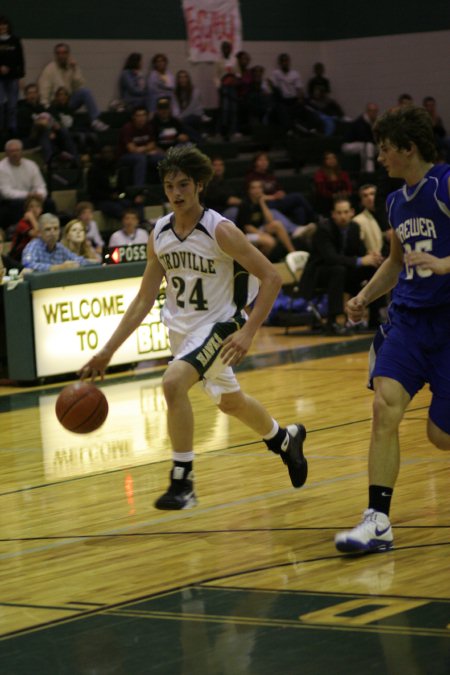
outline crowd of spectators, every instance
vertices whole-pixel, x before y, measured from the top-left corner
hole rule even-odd
[[[25,83],[20,97],[19,83],[26,71],[22,46],[6,17],[0,17],[0,125],[6,156],[0,162],[0,225],[2,236],[10,241],[7,264],[36,271],[63,269],[101,262],[105,247],[145,244],[151,224],[144,219],[148,185],[158,184],[157,164],[172,145],[195,142],[208,151],[208,140],[239,141],[258,127],[282,130],[285,137],[320,139],[324,150],[321,166],[311,167],[311,188],[307,195],[301,188],[285,189],[266,149],[256,152],[238,184],[227,179],[227,159],[212,155],[214,175],[204,196],[205,205],[232,219],[254,244],[275,263],[298,249],[310,254],[300,283],[305,298],[312,300],[320,291],[329,297],[326,330],[333,335],[343,331],[336,319],[342,312],[343,291],[352,291],[370,277],[390,248],[386,222],[376,214],[376,145],[371,131],[380,111],[376,102],[368,102],[360,115],[350,121],[334,95],[323,63],[314,63],[313,72],[306,84],[287,53],[281,53],[271,74],[260,65],[252,65],[251,55],[244,50],[234,54],[231,43],[223,41],[212,79],[217,90],[217,108],[205,112],[201,92],[194,84],[189,69],[171,73],[168,56],[159,52],[151,58],[147,74],[142,53],[129,53],[118,78],[119,99],[113,108],[120,123],[109,129],[110,119],[101,113],[95,97],[66,42],[55,44],[53,58],[43,69],[37,81]],[[82,199],[73,212],[57,214],[49,187],[54,159],[62,166],[83,168]],[[422,103],[432,119],[440,158],[449,159],[450,143],[434,97],[426,96]],[[98,211],[116,223],[115,232],[100,232],[93,212]],[[41,167],[23,154],[33,150],[40,153]],[[402,93],[395,105],[412,105],[412,97]],[[345,167],[356,158],[361,179]],[[368,319],[371,328],[378,320],[378,305]],[[326,148],[326,139],[341,139],[338,152],[335,143]],[[363,175],[374,181],[361,185]]]

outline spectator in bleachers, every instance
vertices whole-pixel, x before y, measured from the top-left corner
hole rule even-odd
[[[87,173],[87,188],[89,196],[97,209],[101,210],[105,216],[120,220],[125,209],[133,206],[133,201],[126,197],[125,189],[127,184],[126,177],[123,170],[116,158],[114,148],[109,145],[105,145],[99,151]],[[137,194],[135,198],[135,205],[142,207],[142,196]]]
[[[24,206],[24,214],[17,224],[13,233],[10,253],[11,257],[18,261],[21,261],[23,249],[31,240],[39,235],[39,225],[38,220],[42,213],[43,209],[43,198],[37,195],[32,195],[26,199]]]
[[[313,181],[314,179],[316,207],[319,213],[323,215],[328,216],[333,207],[334,201],[337,197],[346,198],[352,194],[352,184],[349,176],[347,172],[341,169],[336,154],[332,152],[325,152],[321,167],[314,173]]]
[[[0,286],[2,283],[3,278],[9,269],[17,269],[21,270],[23,267],[20,261],[15,258],[11,255],[11,251],[7,252],[5,249],[6,234],[2,227],[0,229]]]
[[[336,126],[336,120],[341,118],[345,115],[340,105],[333,99],[329,95],[321,85],[315,85],[310,96],[308,97],[307,102],[308,106],[312,108],[320,117],[323,123],[323,131],[324,135],[329,136],[334,133]]]
[[[260,65],[256,65],[251,69],[252,75],[252,79],[248,96],[248,101],[250,124],[257,122],[265,124],[269,124],[269,119],[272,111],[273,101],[272,89],[268,80],[264,77],[265,71],[264,67]]]
[[[25,268],[31,271],[39,272],[58,271],[70,269],[75,269],[85,265],[94,264],[96,261],[89,260],[72,252],[59,242],[60,232],[60,222],[57,216],[50,213],[44,213],[39,219],[39,236],[31,240],[24,249],[22,256],[22,262]]]
[[[251,58],[247,51],[241,50],[236,54],[237,66],[237,83],[236,87],[238,110],[238,130],[244,134],[248,134],[250,130],[250,119],[249,96],[253,82],[253,73],[250,67]]]
[[[325,67],[322,62],[316,62],[313,67],[314,76],[309,79],[307,89],[308,97],[312,98],[313,96],[315,87],[319,86],[323,92],[327,95],[331,94],[331,88],[329,79],[324,76],[325,71]]]
[[[207,187],[203,199],[206,206],[220,213],[234,222],[237,216],[238,208],[242,201],[241,197],[235,194],[235,191],[228,186],[225,176],[225,161],[220,157],[215,157],[211,159],[213,170],[213,176]]]
[[[363,184],[358,190],[360,202],[362,209],[357,215],[353,217],[353,221],[358,224],[360,231],[360,236],[367,252],[375,252],[380,254],[385,258],[389,253],[389,242],[392,231],[389,227],[383,230],[381,225],[377,222],[375,211],[376,186],[372,184]]]
[[[97,223],[94,218],[93,210],[93,203],[86,201],[82,201],[77,204],[75,208],[75,216],[83,225],[85,229],[87,241],[91,244],[97,254],[101,255],[104,245],[104,241],[99,231]]]
[[[168,69],[168,59],[166,54],[158,53],[153,56],[151,63],[151,70],[147,82],[148,103],[147,106],[152,113],[156,110],[158,99],[164,97],[172,101],[175,87],[175,80],[174,76]]]
[[[276,211],[275,215],[277,219],[282,221],[291,238],[298,239],[311,236],[315,229],[315,215],[311,206],[304,196],[299,192],[286,193],[283,189],[275,175],[270,169],[270,161],[267,153],[263,151],[256,154],[253,160],[251,169],[246,175],[247,186],[253,180],[261,181],[265,199],[269,208]]]
[[[92,129],[99,132],[107,130],[108,126],[99,119],[99,110],[91,90],[85,86],[85,80],[78,65],[71,55],[69,46],[65,43],[59,43],[54,48],[54,60],[46,65],[39,78],[39,85],[42,103],[48,107],[54,98],[58,88],[63,87],[68,90],[70,108],[73,112],[84,106],[88,113]]]
[[[130,121],[125,123],[120,132],[119,145],[120,165],[131,167],[132,171],[132,183],[136,186],[143,186],[147,181],[148,168],[156,171],[156,166],[158,162],[164,155],[164,151],[157,145],[154,127],[149,118],[149,114],[147,110],[144,106],[137,106],[133,111],[132,116]]]
[[[201,94],[198,88],[193,85],[190,74],[185,70],[181,70],[176,73],[174,95],[172,102],[172,110],[173,116],[181,121],[186,132],[191,140],[196,143],[200,142],[202,138],[203,122],[205,115],[202,103]]]
[[[150,122],[154,139],[159,150],[167,151],[171,147],[180,144],[188,143],[191,140],[181,120],[177,118],[172,114],[171,107],[171,100],[164,97],[157,100],[156,110]]]
[[[0,161],[0,206],[1,220],[0,225],[7,225],[16,224],[22,216],[26,199],[32,195],[38,195],[42,197],[48,208],[54,206],[48,198],[48,193],[44,178],[37,164],[33,161],[23,157],[23,143],[18,139],[10,139],[5,145],[6,157]]]
[[[291,129],[293,126],[297,117],[299,103],[303,98],[303,83],[300,75],[298,71],[291,68],[291,59],[288,53],[281,53],[278,57],[278,68],[273,71],[270,79],[274,91],[275,111],[278,123],[286,129]]]
[[[404,93],[398,96],[398,106],[401,108],[408,107],[414,105],[414,101],[412,96],[408,93]]]
[[[119,83],[119,91],[120,97],[126,105],[127,108],[131,110],[138,106],[147,106],[148,102],[148,97],[145,79],[142,68],[143,60],[141,53],[132,52],[127,58],[120,76]]]
[[[108,245],[110,249],[117,246],[125,246],[133,244],[146,244],[148,240],[148,232],[144,229],[139,227],[139,216],[137,210],[132,208],[128,208],[123,212],[122,219],[122,228],[111,235]]]
[[[450,160],[450,137],[448,136],[442,120],[437,111],[436,100],[433,96],[426,96],[423,100],[423,107],[429,114],[432,122],[433,130],[438,150],[444,161],[449,162]]]
[[[21,41],[13,32],[9,19],[4,16],[0,16],[0,130],[5,130],[12,134],[17,134],[17,125],[16,112],[19,93],[19,80],[24,77],[25,69],[23,51]]]
[[[219,102],[219,131],[225,140],[234,139],[238,139],[240,135],[238,131],[238,114],[237,81],[238,66],[236,57],[232,54],[233,46],[228,40],[221,43],[221,58],[215,63],[214,78],[214,83],[217,89]]]
[[[379,115],[379,106],[375,103],[368,103],[365,108],[365,112],[353,120],[348,126],[345,136],[345,141],[342,146],[342,153],[352,155],[359,155],[361,163],[361,170],[368,172],[375,172],[376,145],[373,134],[373,127]]]
[[[376,252],[367,253],[360,236],[359,226],[353,222],[354,211],[349,200],[345,198],[336,198],[330,219],[320,223],[313,237],[311,251],[300,281],[299,292],[305,299],[310,300],[322,293],[326,294],[328,301],[328,310],[325,331],[326,335],[344,335],[349,332],[345,325],[337,322],[338,317],[344,317],[344,291],[353,295],[359,291],[363,282],[371,278],[383,260],[382,256]]]
[[[90,242],[87,238],[85,225],[79,219],[73,219],[66,224],[64,229],[61,243],[69,250],[77,255],[94,262],[101,262],[101,257],[95,250]]]
[[[296,250],[286,229],[281,221],[275,219],[265,200],[262,182],[258,180],[252,180],[248,185],[246,197],[239,206],[235,224],[246,234],[250,241],[266,255],[273,262],[280,260],[288,253]]]
[[[26,149],[41,147],[43,158],[47,163],[54,155],[65,153],[66,158],[76,158],[78,153],[76,146],[68,130],[49,113],[40,101],[39,91],[36,83],[28,83],[24,90],[24,98],[18,102],[17,114],[18,126],[18,133]]]

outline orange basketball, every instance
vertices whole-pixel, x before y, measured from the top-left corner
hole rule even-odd
[[[108,414],[108,402],[103,392],[91,383],[79,381],[64,388],[60,393],[57,399],[55,409],[56,415],[60,423],[68,430],[73,432],[82,434],[91,432],[99,428],[104,422]]]

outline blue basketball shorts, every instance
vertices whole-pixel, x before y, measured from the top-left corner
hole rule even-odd
[[[387,377],[398,381],[412,398],[428,382],[433,396],[428,414],[430,418],[442,431],[450,434],[450,307],[428,308],[419,310],[393,306],[389,310],[389,320],[379,328],[372,345],[369,381],[369,387],[373,388],[374,377]]]

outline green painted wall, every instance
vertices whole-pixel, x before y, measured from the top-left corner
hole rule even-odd
[[[248,41],[271,41],[326,40],[443,30],[450,29],[450,0],[433,0],[430,4],[419,0],[379,0],[375,3],[358,0],[324,0],[320,2],[312,0],[280,0],[265,2],[254,0],[241,0],[241,9],[244,39]],[[184,40],[186,36],[180,0],[130,0],[118,3],[93,2],[89,0],[79,0],[73,3],[42,2],[37,5],[30,4],[30,0],[15,0],[6,12],[12,21],[17,35],[31,39],[149,39]]]

